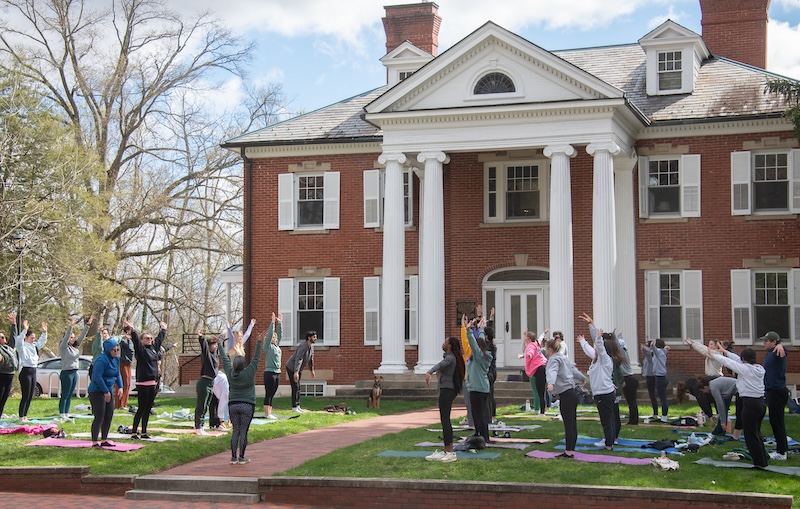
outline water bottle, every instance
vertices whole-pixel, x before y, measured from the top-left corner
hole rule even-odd
[[[531,410],[530,400],[528,399],[526,399],[525,404],[525,410],[526,412],[530,412]]]

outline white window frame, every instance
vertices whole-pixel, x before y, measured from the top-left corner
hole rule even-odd
[[[322,172],[283,173],[278,175],[278,229],[286,231],[299,230],[339,229],[340,205],[340,172]],[[324,180],[323,185],[323,225],[302,226],[297,224],[298,182],[299,176],[323,176]]]
[[[660,93],[669,94],[679,91],[683,88],[683,73],[685,72],[683,64],[683,49],[669,49],[656,52],[656,70],[657,88]],[[674,73],[678,74],[678,86],[673,88],[662,88],[661,80],[661,76],[669,73]],[[669,61],[676,65],[679,69],[669,69],[661,70],[661,56],[664,55],[666,59],[666,56],[672,53],[673,59],[667,61]],[[676,53],[679,53],[678,58],[674,59]]]
[[[800,213],[800,149],[782,150],[777,149],[753,152],[749,151],[739,151],[731,153],[731,215],[775,215],[796,214]],[[773,154],[787,153],[788,203],[788,209],[761,210],[755,211],[754,206],[754,160],[756,155]]]
[[[789,325],[791,338],[783,338],[784,340],[789,339],[791,343],[796,345],[800,344],[800,269],[794,268],[790,269],[772,268],[763,267],[751,269],[731,269],[732,337],[737,344],[746,345],[753,345],[756,339],[754,310],[755,304],[755,274],[761,272],[784,272],[788,273],[789,307]]]
[[[701,217],[701,156],[697,154],[688,154],[686,155],[666,155],[639,157],[638,162],[639,171],[638,175],[639,183],[639,218],[664,218]],[[650,212],[649,173],[649,162],[654,161],[663,161],[666,160],[678,160],[678,165],[680,206],[679,212],[661,213]]]
[[[544,222],[548,221],[549,208],[550,164],[548,159],[493,162],[484,163],[484,223],[517,223]],[[507,187],[508,177],[508,167],[539,166],[538,180],[539,188],[539,217],[506,218]],[[495,168],[497,183],[495,191],[490,191],[490,168]],[[495,217],[490,216],[490,196],[494,193],[496,197]]]
[[[364,228],[381,228],[383,224],[384,212],[383,214],[385,190],[385,170],[381,169],[372,169],[363,171],[364,201]],[[404,168],[403,173],[404,199],[404,207],[407,202],[408,216],[404,218],[404,226],[409,227],[414,225],[413,206],[413,170]]]
[[[298,297],[297,293],[298,281],[323,281],[323,296],[324,300],[322,337],[317,343],[322,346],[340,346],[340,278],[328,277],[324,278],[282,278],[278,280],[278,310],[283,316],[282,326],[283,332],[281,346],[292,346],[301,339],[294,336],[302,332],[295,330],[298,322],[297,309]]]
[[[649,270],[644,273],[645,293],[645,306],[646,338],[651,339],[664,339],[667,343],[679,344],[685,336],[702,342],[703,339],[702,282],[702,271],[696,270]],[[661,274],[680,274],[681,306],[681,338],[660,338],[660,327],[660,278]]]
[[[378,276],[364,277],[364,345],[369,346],[378,346],[382,344],[381,331],[381,290],[382,278]],[[418,275],[409,275],[404,277],[409,286],[409,305],[405,310],[409,315],[409,337],[404,338],[406,345],[418,345],[419,327],[418,311],[419,293]]]

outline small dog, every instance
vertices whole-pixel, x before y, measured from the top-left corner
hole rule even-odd
[[[380,400],[382,393],[381,383],[383,379],[383,377],[379,375],[375,375],[374,378],[373,388],[372,389],[371,394],[368,399],[368,408],[380,408]]]

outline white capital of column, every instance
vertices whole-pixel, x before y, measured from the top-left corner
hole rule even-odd
[[[544,155],[551,159],[550,218],[550,244],[549,249],[550,271],[550,330],[561,330],[567,343],[569,356],[574,359],[575,346],[574,339],[574,294],[571,199],[570,158],[576,155],[575,149],[570,145],[555,145],[544,148]]]
[[[617,243],[616,236],[614,173],[613,155],[620,153],[620,147],[612,142],[587,145],[587,151],[593,158],[593,186],[592,257],[593,313],[595,324],[605,330],[617,329],[616,318],[617,288],[615,276],[617,263],[616,248]]]
[[[420,261],[418,363],[413,370],[417,373],[424,373],[440,360],[441,354],[439,346],[445,334],[444,311],[445,290],[443,196],[443,164],[449,162],[449,156],[439,150],[419,153],[417,160],[425,165],[422,186],[421,208],[423,211],[421,219],[419,257]]]
[[[379,162],[386,165],[384,198],[383,255],[381,318],[382,358],[381,366],[375,372],[386,374],[408,372],[405,360],[405,287],[404,283],[405,275],[404,206],[402,165],[407,160],[403,153],[384,153],[379,156]]]

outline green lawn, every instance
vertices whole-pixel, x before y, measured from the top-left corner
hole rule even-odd
[[[618,485],[643,487],[755,492],[791,495],[795,500],[794,507],[800,508],[800,480],[796,477],[746,469],[729,469],[693,464],[695,460],[705,456],[720,460],[725,452],[744,445],[730,442],[702,447],[698,453],[673,458],[681,464],[678,471],[668,472],[652,467],[592,463],[563,460],[542,460],[527,458],[521,450],[491,449],[502,454],[496,460],[461,460],[447,465],[418,458],[385,458],[376,455],[385,450],[415,450],[414,444],[423,441],[438,441],[439,434],[420,429],[410,429],[399,433],[391,434],[339,450],[281,474],[285,476],[316,476],[410,478],[595,485]],[[229,437],[199,437],[192,435],[174,435],[179,441],[166,443],[121,455],[88,449],[68,449],[44,447],[28,447],[24,444],[42,437],[14,434],[1,436],[0,463],[5,466],[89,465],[93,474],[144,474],[157,472],[227,450],[229,446]],[[429,407],[432,402],[402,402],[383,400],[381,409],[366,409],[366,401],[346,401],[357,415],[310,413],[276,425],[254,426],[250,432],[250,443],[349,421]],[[506,424],[540,424],[541,428],[513,435],[528,438],[549,438],[552,442],[532,446],[550,452],[564,436],[560,420],[505,419]],[[680,438],[670,427],[652,426],[623,426],[621,438],[663,439]],[[158,398],[156,413],[194,407],[194,398],[172,398],[167,396]],[[32,417],[56,414],[56,399],[35,399],[28,414]],[[578,421],[579,434],[600,438],[602,431],[598,421]],[[90,430],[91,419],[77,419],[62,425],[67,433]],[[342,400],[304,398],[302,405],[312,411]],[[789,436],[800,437],[800,415],[786,415],[787,428]],[[699,410],[696,406],[685,404],[671,407],[671,415],[694,415]],[[131,426],[133,415],[119,411],[114,418],[113,431],[121,424]],[[800,455],[790,455],[788,461],[771,464],[800,467]],[[10,399],[6,406],[6,413],[16,411],[18,399]],[[289,408],[287,398],[278,398],[275,408]],[[619,455],[632,454],[639,457],[653,457],[653,454],[613,452]],[[762,429],[765,436],[771,436],[771,428],[766,420]],[[519,411],[511,407],[499,409],[499,413]],[[86,398],[73,401],[73,406],[86,402]]]

